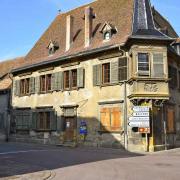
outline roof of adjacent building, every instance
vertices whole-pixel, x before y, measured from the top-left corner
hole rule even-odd
[[[30,51],[25,58],[26,64],[25,69],[29,67],[38,66],[43,63],[49,63],[61,58],[61,59],[88,52],[92,50],[124,44],[130,38],[136,38],[168,40],[173,41],[171,37],[176,36],[176,33],[172,31],[175,35],[173,36],[168,36],[164,34],[157,29],[157,24],[154,20],[158,21],[158,13],[154,14],[154,8],[151,8],[150,1],[148,0],[98,0],[91,3],[72,10],[68,12],[64,13],[58,15],[49,27],[41,37]],[[93,19],[93,27],[92,38],[89,46],[85,48],[85,25],[84,21],[85,7],[91,7],[95,15],[95,19]],[[73,42],[70,48],[67,52],[66,50],[66,17],[70,14],[73,18]],[[101,30],[105,23],[111,24],[117,31],[117,33],[113,35],[110,41],[103,41],[103,36]],[[48,46],[50,42],[54,42],[58,44],[59,48],[53,55],[49,55]],[[159,18],[163,23],[163,18]],[[168,22],[165,23],[168,25]],[[19,69],[15,70],[18,71]]]
[[[10,78],[6,78],[0,81],[0,91],[6,90],[11,88],[12,80]]]

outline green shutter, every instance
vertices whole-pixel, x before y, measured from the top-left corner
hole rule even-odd
[[[39,94],[40,92],[40,76],[37,76],[35,79],[35,90],[36,94]]]
[[[119,81],[122,81],[127,80],[127,57],[123,57],[125,58],[120,58],[119,61]]]
[[[154,53],[153,56],[153,72],[152,77],[164,77],[164,62],[163,53]]]
[[[111,83],[118,83],[118,60],[111,62],[110,67],[111,65]]]
[[[14,94],[15,96],[19,96],[20,94],[20,80],[16,80],[15,82],[14,80]]]
[[[55,80],[56,86],[56,90],[58,90],[58,91],[63,89],[63,73],[62,72],[59,72],[55,73]]]
[[[32,77],[30,79],[30,94],[34,94],[35,92],[35,79],[36,78]]]
[[[77,71],[77,87],[80,88],[84,88],[84,68],[78,68]]]
[[[56,76],[55,77],[56,74],[57,73],[53,73],[51,77],[51,89],[52,91],[56,91],[57,89],[55,80],[57,79],[55,78]]]
[[[54,131],[57,129],[57,123],[56,116],[56,112],[55,111],[51,111],[50,114],[50,128],[53,132]]]
[[[102,65],[100,64],[98,65],[94,65],[93,68],[93,85],[96,86],[100,86],[102,82]]]
[[[30,125],[31,129],[35,130],[37,127],[37,121],[38,113],[36,112],[32,112],[32,116],[31,127]]]

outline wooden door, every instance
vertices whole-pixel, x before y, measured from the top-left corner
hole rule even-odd
[[[73,117],[66,117],[65,120],[65,141],[73,141],[75,126],[75,118]]]

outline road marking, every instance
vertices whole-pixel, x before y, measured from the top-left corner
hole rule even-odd
[[[18,151],[6,152],[0,153],[0,155],[14,154],[24,153],[33,152],[46,151],[50,151],[48,150],[28,150],[26,151]]]

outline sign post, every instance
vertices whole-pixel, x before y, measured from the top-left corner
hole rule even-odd
[[[138,132],[141,133],[147,134],[146,135],[146,151],[148,151],[148,135],[150,132],[150,107],[148,106],[134,106],[133,108],[133,112],[131,117],[129,117],[129,121],[128,125],[131,127],[136,127],[138,128]]]

